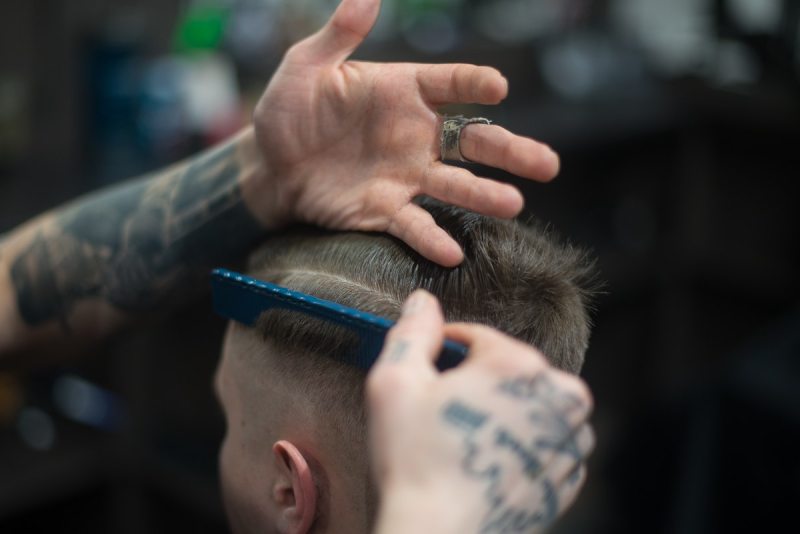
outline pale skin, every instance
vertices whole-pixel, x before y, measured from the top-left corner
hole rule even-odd
[[[318,32],[290,49],[255,110],[253,124],[223,145],[173,167],[59,207],[0,237],[0,362],[30,364],[43,353],[57,360],[72,350],[79,349],[156,310],[175,306],[193,296],[209,267],[240,258],[258,236],[294,222],[309,222],[330,228],[385,231],[401,239],[425,257],[450,267],[462,260],[460,246],[411,201],[421,193],[489,215],[513,218],[523,207],[522,195],[512,186],[482,178],[439,161],[438,106],[450,103],[498,104],[509,91],[505,78],[493,68],[468,65],[381,64],[346,61],[374,24],[381,3],[377,0],[343,0],[329,22]],[[558,173],[558,158],[547,145],[511,133],[497,125],[470,125],[462,132],[461,151],[465,158],[535,180],[548,181]],[[380,529],[403,528],[403,520],[391,512],[411,505],[405,481],[392,475],[413,459],[388,454],[377,458],[385,498]],[[391,409],[394,388],[390,383],[385,394],[371,397],[385,425],[376,424],[375,440],[390,439],[392,431],[384,426],[393,418],[407,426],[407,412]],[[488,350],[469,327],[448,327],[447,333],[472,343],[474,355]],[[441,486],[430,485],[434,498],[446,484],[461,484],[457,472],[438,470]],[[415,396],[417,403],[404,409],[437,409],[436,398]],[[275,459],[294,458],[293,450],[276,443]],[[435,446],[435,431],[419,437],[426,447]],[[301,527],[309,521],[308,515],[288,514]],[[443,436],[439,448],[455,445]],[[431,341],[427,330],[417,338]],[[475,490],[470,498],[483,499]],[[411,524],[404,531],[417,532]],[[465,380],[462,389],[474,385]]]
[[[435,109],[449,103],[499,104],[508,94],[508,81],[494,68],[461,64],[441,65],[367,63],[346,60],[372,28],[380,8],[377,0],[352,0],[343,2],[323,29],[291,48],[256,109],[256,133],[272,171],[283,178],[275,183],[276,193],[263,196],[291,209],[274,208],[266,211],[332,228],[385,231],[402,239],[424,256],[448,267],[459,264],[463,256],[457,243],[434,223],[430,215],[410,202],[416,195],[424,194],[489,215],[508,218],[517,215],[524,205],[520,192],[510,185],[477,177],[467,170],[444,164],[440,160],[439,131],[441,119]],[[497,125],[469,125],[461,135],[461,151],[465,158],[539,181],[548,181],[558,173],[558,156],[543,143],[515,135]]]
[[[407,301],[401,318],[389,334],[385,348],[368,376],[367,391],[373,469],[383,496],[375,532],[386,534],[414,532],[460,533],[542,532],[573,502],[585,478],[585,460],[594,447],[594,438],[587,420],[593,404],[590,393],[581,379],[550,367],[542,355],[529,346],[482,325],[444,324],[441,309],[433,296],[419,289]],[[470,348],[467,360],[455,370],[440,374],[433,365],[445,337],[462,342]]]
[[[219,466],[223,497],[232,531],[238,534],[261,533],[306,533],[313,527],[315,533],[366,533],[370,531],[368,504],[368,466],[363,453],[366,448],[366,437],[350,431],[345,436],[332,432],[327,424],[331,416],[329,411],[320,412],[308,400],[298,396],[298,384],[273,373],[276,360],[292,356],[279,353],[252,329],[231,323],[226,334],[221,357],[214,379],[214,390],[225,417],[227,430],[220,452]],[[356,451],[357,458],[348,457],[348,451]],[[338,409],[332,399],[331,410]]]

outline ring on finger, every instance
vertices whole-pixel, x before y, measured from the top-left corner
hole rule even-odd
[[[440,140],[440,151],[442,161],[455,161],[468,162],[469,160],[464,157],[460,149],[460,138],[462,130],[469,124],[491,124],[491,120],[481,117],[468,118],[461,115],[456,116],[444,116],[442,122]]]

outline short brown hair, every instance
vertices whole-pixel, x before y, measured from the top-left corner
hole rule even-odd
[[[446,320],[475,322],[489,325],[538,348],[554,366],[576,374],[580,370],[588,344],[590,325],[588,304],[594,281],[592,265],[585,252],[568,244],[561,244],[553,235],[536,224],[490,218],[430,200],[419,202],[464,248],[465,261],[457,268],[445,268],[422,258],[400,241],[384,234],[353,232],[329,232],[317,229],[301,228],[267,240],[251,257],[249,272],[254,276],[326,299],[393,319],[398,318],[403,300],[416,288],[425,288],[440,300]],[[353,340],[342,328],[296,314],[270,313],[259,322],[259,330],[281,349],[332,354],[350,348]]]

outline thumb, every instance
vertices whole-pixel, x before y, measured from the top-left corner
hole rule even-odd
[[[307,59],[315,63],[342,63],[362,43],[374,25],[380,9],[380,0],[342,0],[337,9],[325,25],[316,33],[305,40],[302,44]]]
[[[440,306],[436,298],[423,290],[416,290],[403,306],[402,316],[387,334],[383,350],[368,374],[366,386],[367,397],[372,409],[383,410],[409,399],[411,391],[428,383],[438,375],[433,363],[441,349],[444,339],[444,320]]]

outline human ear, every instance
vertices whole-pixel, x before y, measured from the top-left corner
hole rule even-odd
[[[272,495],[279,512],[276,519],[279,532],[287,534],[305,534],[310,528],[316,515],[317,497],[317,490],[309,463],[305,457],[293,443],[282,440],[275,443],[272,448],[277,474],[272,490]]]

